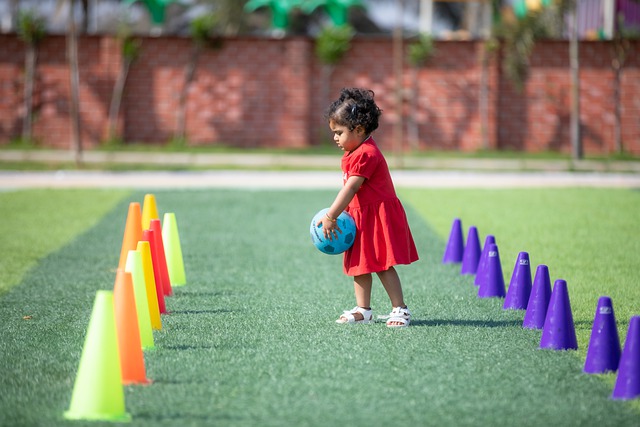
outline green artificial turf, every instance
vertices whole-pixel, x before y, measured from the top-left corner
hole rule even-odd
[[[308,234],[309,219],[336,195],[329,191],[156,191],[159,213],[176,212],[189,284],[174,288],[174,295],[167,298],[168,315],[163,316],[163,329],[154,333],[156,349],[145,353],[147,376],[154,382],[148,386],[125,386],[126,405],[135,426],[215,425],[324,426],[351,424],[379,426],[393,424],[438,426],[549,425],[637,426],[639,414],[630,403],[610,400],[611,385],[600,376],[581,374],[582,362],[576,353],[538,350],[540,332],[521,328],[523,313],[503,310],[500,299],[477,299],[471,276],[460,276],[459,266],[440,263],[452,214],[458,214],[469,225],[466,215],[480,216],[472,210],[456,211],[455,198],[468,200],[456,191],[438,198],[434,191],[402,193],[421,257],[418,263],[398,268],[414,318],[411,328],[390,331],[384,324],[345,326],[333,323],[341,311],[354,305],[350,280],[342,274],[340,257],[325,256],[312,247]],[[105,215],[97,224],[61,248],[44,257],[24,277],[20,285],[0,296],[0,349],[1,361],[0,425],[97,425],[89,422],[65,421],[61,416],[68,407],[96,290],[112,289],[129,201],[142,201],[144,193],[134,193]],[[502,256],[532,245],[509,243],[512,231],[505,225],[518,217],[494,218]],[[376,280],[372,304],[378,315],[391,309],[380,284]],[[632,234],[627,228],[622,236],[610,230],[609,239],[615,242]],[[575,274],[569,267],[548,262],[550,269]],[[628,269],[620,269],[622,284],[631,282]],[[609,192],[593,193],[589,197],[603,196],[610,205]],[[579,220],[580,216],[558,223],[569,231],[566,222]],[[477,222],[483,235],[490,224]],[[623,304],[613,297],[617,315]],[[553,215],[563,212],[556,206]],[[535,214],[533,207],[523,210]]]

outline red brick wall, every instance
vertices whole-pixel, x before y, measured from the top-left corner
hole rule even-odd
[[[343,86],[364,86],[374,90],[383,115],[376,138],[385,149],[393,148],[393,126],[396,120],[391,40],[384,38],[355,38],[351,52],[331,71],[329,87],[325,86],[327,71],[315,58],[312,39],[299,37],[278,39],[244,37],[224,40],[221,49],[203,51],[194,80],[188,92],[186,132],[190,145],[220,143],[242,147],[301,147],[321,143],[330,139],[323,117],[325,108]],[[491,61],[488,69],[489,95],[487,136],[489,148],[518,150],[570,152],[570,80],[567,42],[538,42],[531,59],[530,77],[522,94],[504,77],[497,59]],[[476,42],[437,42],[436,55],[429,65],[417,71],[418,106],[415,110],[407,100],[403,115],[413,117],[418,123],[420,148],[470,151],[482,148],[481,125],[479,106],[481,44]],[[191,53],[191,42],[183,37],[142,38],[142,55],[130,71],[121,112],[120,127],[127,141],[163,143],[173,138],[178,100],[184,79],[184,67]],[[581,107],[581,126],[585,154],[606,154],[614,152],[614,101],[615,75],[611,66],[612,48],[609,42],[583,42],[580,47]],[[34,136],[45,146],[68,148],[70,144],[69,103],[69,80],[64,36],[47,36],[39,51],[35,98]],[[111,92],[121,61],[116,41],[109,37],[87,36],[81,38],[79,45],[81,91],[81,127],[84,147],[94,147],[105,138]],[[0,35],[0,144],[20,136],[21,130],[24,50],[22,42],[13,35]],[[623,143],[626,151],[640,155],[640,43],[635,41],[620,80]],[[410,93],[414,87],[411,70],[406,67],[404,77],[405,92]],[[407,146],[409,136],[405,129],[403,144]]]

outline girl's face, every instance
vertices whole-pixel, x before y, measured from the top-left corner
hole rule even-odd
[[[329,126],[333,134],[334,142],[344,151],[350,152],[357,148],[361,144],[364,139],[364,131],[362,127],[358,126],[352,130],[345,126],[339,125],[332,120],[329,121]]]

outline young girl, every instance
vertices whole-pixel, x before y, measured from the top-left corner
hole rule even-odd
[[[342,89],[339,99],[330,105],[326,115],[335,142],[344,152],[341,164],[344,184],[325,216],[321,221],[325,238],[333,238],[340,231],[336,224],[336,218],[345,210],[353,216],[357,227],[356,238],[353,245],[344,255],[344,273],[354,277],[354,287],[357,306],[341,315],[336,323],[371,323],[373,319],[370,303],[372,287],[372,273],[376,273],[388,294],[393,308],[386,323],[387,327],[407,327],[410,321],[410,313],[404,301],[401,283],[394,266],[400,264],[409,264],[419,259],[404,210],[396,194],[386,161],[370,134],[378,127],[378,121],[381,111],[375,103],[373,91],[356,88]]]

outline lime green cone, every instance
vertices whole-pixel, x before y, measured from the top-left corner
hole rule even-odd
[[[121,381],[121,372],[116,331],[114,308],[113,291],[97,291],[74,386],[70,407],[64,414],[64,418],[74,420],[131,421],[131,416],[126,412],[123,387]]]
[[[148,301],[147,297],[146,284],[143,267],[141,251],[130,250],[127,257],[125,271],[131,273],[133,282],[134,294],[141,340],[142,349],[145,350],[153,349],[155,347]]]
[[[163,222],[162,237],[164,244],[166,260],[169,274],[170,281],[173,286],[181,286],[186,284],[186,278],[181,247],[177,224],[176,218],[174,213],[165,213]]]

